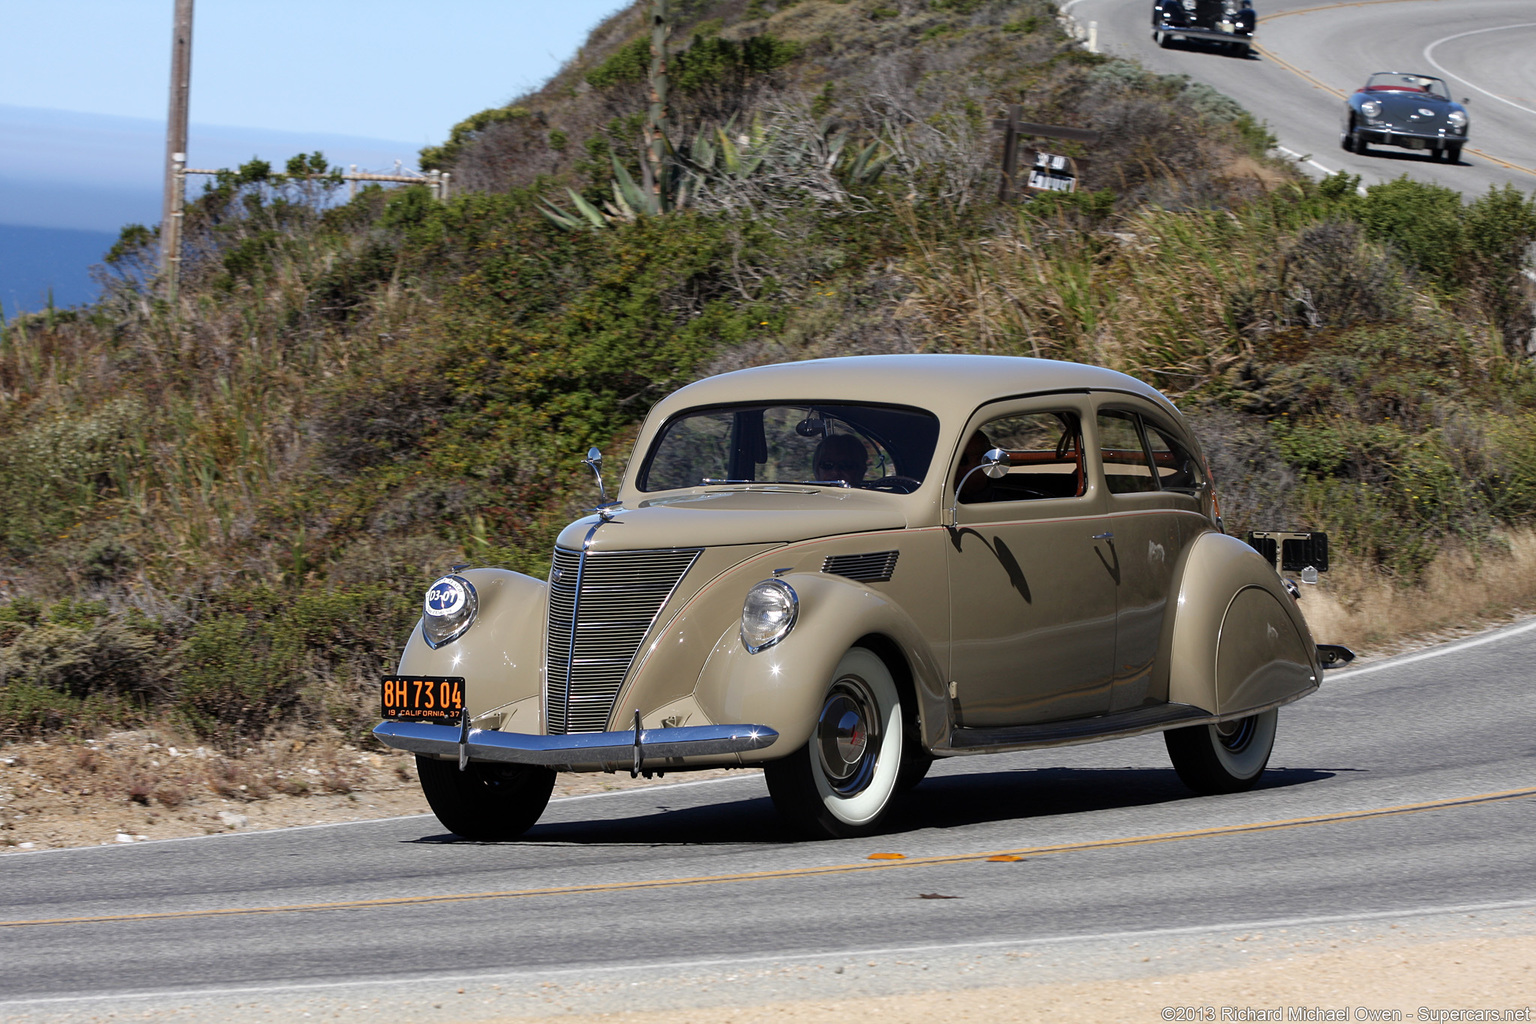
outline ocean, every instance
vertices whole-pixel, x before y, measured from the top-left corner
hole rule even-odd
[[[34,312],[47,308],[51,296],[54,307],[78,306],[94,301],[100,290],[89,274],[90,266],[100,263],[117,238],[116,233],[0,224],[0,307],[7,319],[19,312]]]

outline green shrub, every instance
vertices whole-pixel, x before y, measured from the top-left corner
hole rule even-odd
[[[338,724],[326,717],[325,683],[359,676],[373,681],[388,668],[416,613],[415,603],[388,586],[376,585],[347,589],[305,588],[295,591],[258,588],[231,593],[220,602],[229,609],[200,620],[174,654],[178,665],[175,706],[196,731],[220,742],[260,732],[278,721],[300,717],[314,726]]]
[[[135,437],[141,429],[146,414],[137,399],[125,397],[104,402],[89,412],[49,417],[18,429],[0,449],[0,542],[13,556],[30,552],[78,524],[100,499],[112,491],[114,469],[124,459],[130,458]]]
[[[739,41],[710,36],[695,35],[687,48],[668,54],[668,87],[686,93],[724,86],[739,89],[751,78],[768,74],[790,63],[803,53],[803,45],[765,33]],[[651,63],[649,38],[639,38],[624,46],[585,77],[594,88],[604,89],[646,81]]]
[[[424,147],[419,154],[419,165],[422,170],[445,169],[451,167],[464,148],[489,127],[498,123],[531,116],[531,112],[522,106],[488,108],[479,112],[459,122],[451,129],[449,137],[442,145]]]

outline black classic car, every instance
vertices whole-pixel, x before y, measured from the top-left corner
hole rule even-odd
[[[1428,151],[1433,159],[1457,163],[1467,138],[1469,118],[1463,103],[1454,102],[1444,82],[1438,78],[1413,73],[1379,72],[1370,76],[1366,84],[1346,99],[1340,143],[1345,150],[1365,155],[1370,144],[1389,145],[1419,151]]]
[[[1154,0],[1152,15],[1152,38],[1163,48],[1169,47],[1175,39],[1195,40],[1217,44],[1245,56],[1254,42],[1256,15],[1250,0]]]

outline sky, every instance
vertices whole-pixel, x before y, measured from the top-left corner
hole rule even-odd
[[[280,165],[296,152],[324,151],[332,163],[379,171],[413,166],[421,147],[443,142],[454,124],[479,110],[502,105],[541,84],[578,50],[590,29],[627,0],[429,0],[195,0],[188,161],[193,166],[233,166],[258,156]],[[126,222],[158,222],[174,0],[0,0],[0,300],[6,310],[33,307],[64,265],[96,235],[111,241]],[[38,228],[61,232],[62,248],[46,259]],[[71,297],[89,285],[82,265],[69,290]]]

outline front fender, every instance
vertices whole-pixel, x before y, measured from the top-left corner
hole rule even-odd
[[[904,664],[891,666],[898,681],[909,675],[913,685],[902,704],[909,715],[918,714],[924,744],[931,746],[947,738],[948,726],[942,672],[919,628],[903,609],[883,594],[844,578],[812,574],[789,574],[779,578],[795,589],[799,602],[798,619],[791,633],[778,644],[751,655],[741,643],[737,619],[720,635],[706,661],[694,689],[698,700],[714,721],[762,723],[780,734],[772,746],[753,753],[752,762],[771,760],[792,754],[810,738],[832,674],[844,654],[863,639],[889,660],[899,656]]]
[[[1320,675],[1313,639],[1302,615],[1269,563],[1244,542],[1220,533],[1206,533],[1191,545],[1180,579],[1169,656],[1169,700],[1226,716],[1276,706],[1316,689]]]
[[[504,569],[478,568],[457,573],[474,585],[480,606],[475,622],[460,638],[434,650],[423,639],[420,623],[414,628],[399,662],[398,673],[465,677],[465,702],[474,719],[532,697],[534,701],[519,706],[515,715],[502,714],[503,720],[515,717],[517,731],[539,732],[548,584],[533,577]],[[511,721],[503,721],[502,726],[513,728]]]

